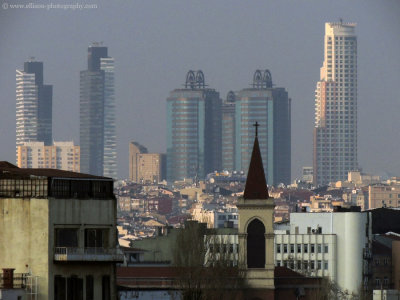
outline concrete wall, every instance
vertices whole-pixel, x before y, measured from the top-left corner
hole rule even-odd
[[[22,198],[0,198],[0,268],[15,268],[14,273],[30,273],[35,276],[39,277],[38,283],[39,293],[38,299],[49,299],[47,284],[49,273],[49,263],[52,262],[52,257],[48,255],[50,250],[49,239],[49,201],[46,199]]]

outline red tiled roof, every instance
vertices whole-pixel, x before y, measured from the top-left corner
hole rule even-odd
[[[259,144],[257,136],[255,138],[251,159],[248,172],[244,193],[243,197],[246,201],[246,199],[267,199],[269,198],[266,180],[260,151]]]

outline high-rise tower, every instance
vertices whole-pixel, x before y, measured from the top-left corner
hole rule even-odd
[[[45,145],[51,145],[52,141],[52,85],[43,85],[43,62],[37,62],[33,58],[24,63],[24,70],[16,70],[16,146],[20,146],[25,142],[44,142]]]
[[[115,121],[114,73],[114,62],[113,58],[108,57],[107,48],[96,43],[88,48],[88,69],[80,72],[80,135],[81,157],[81,172],[96,175],[106,176],[116,178],[116,144]]]
[[[235,100],[236,96],[234,91],[228,92],[226,100],[222,103],[222,154],[222,169],[229,171],[235,171],[235,166],[234,162],[235,160]]]
[[[206,88],[203,71],[199,71],[195,72],[190,70],[187,74],[186,81],[184,88],[173,90],[167,100],[167,180],[170,181],[180,180],[186,178],[202,178],[208,173],[221,169],[221,100],[218,92],[213,89]]]
[[[274,88],[272,85],[272,77],[269,70],[262,71],[257,69],[253,77],[253,83],[251,88],[246,88],[238,92],[235,101],[235,140],[236,144],[235,149],[235,169],[239,171],[244,171],[248,169],[251,155],[253,135],[252,126],[256,121],[259,124],[258,139],[267,180],[271,184],[290,183],[291,171],[291,100],[284,88]]]
[[[320,80],[317,84],[315,95],[315,119],[313,156],[314,174],[314,184],[321,185],[347,178],[347,172],[358,168],[357,159],[357,41],[354,23],[325,23],[324,50],[324,61],[320,73]]]

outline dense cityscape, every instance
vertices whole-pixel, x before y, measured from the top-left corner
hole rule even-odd
[[[57,85],[46,72],[46,57],[30,57],[18,63],[15,84],[15,161],[0,159],[0,300],[53,300],[214,299],[316,299],[371,300],[400,298],[400,174],[364,171],[359,160],[359,110],[363,103],[360,97],[358,78],[363,69],[358,58],[362,43],[357,42],[368,38],[357,33],[358,24],[340,19],[313,24],[324,28],[324,35],[319,37],[322,51],[315,59],[321,65],[319,78],[314,84],[314,113],[309,134],[313,139],[309,165],[303,165],[300,172],[293,172],[294,152],[298,151],[293,141],[294,123],[296,92],[280,84],[264,60],[256,68],[240,71],[250,75],[240,87],[233,83],[224,96],[209,78],[214,75],[189,65],[181,80],[166,90],[162,104],[166,123],[157,130],[166,140],[165,151],[152,151],[150,145],[136,138],[126,140],[119,137],[117,106],[121,105],[117,90],[118,57],[113,56],[114,45],[103,42],[93,42],[80,54],[88,60],[77,73],[79,96],[79,140],[68,137],[56,140],[53,127],[63,119],[53,112]],[[123,158],[118,149],[121,143],[129,152]],[[119,165],[120,159],[129,174],[126,179]],[[128,130],[146,132],[146,124]],[[235,83],[235,73],[228,77]]]

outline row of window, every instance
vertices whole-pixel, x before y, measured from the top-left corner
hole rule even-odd
[[[279,253],[289,253],[288,250],[292,253],[328,253],[329,251],[329,245],[315,244],[286,244],[280,245],[282,244],[277,244],[276,247],[276,252]]]
[[[295,269],[300,270],[306,271],[307,270],[328,270],[329,265],[327,261],[322,262],[321,260],[313,261],[315,260],[307,261],[302,261],[284,260],[282,261],[277,261],[276,264],[278,266],[282,266],[295,270]]]

